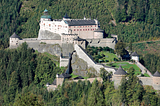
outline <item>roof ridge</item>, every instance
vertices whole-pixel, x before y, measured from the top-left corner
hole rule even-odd
[[[126,71],[125,72],[121,66],[119,66],[118,70],[113,74],[119,75],[123,75],[127,74]]]
[[[160,77],[160,74],[157,70],[153,75],[153,76],[158,77]]]

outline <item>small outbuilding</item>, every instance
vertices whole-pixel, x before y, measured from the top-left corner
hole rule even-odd
[[[131,55],[131,59],[137,61],[139,61],[139,55],[135,52],[134,51]]]

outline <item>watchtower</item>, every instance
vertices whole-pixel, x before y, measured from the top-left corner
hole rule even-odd
[[[43,13],[45,14],[41,16],[41,21],[51,21],[51,17],[52,16],[48,15],[48,10],[46,8]]]
[[[120,66],[116,72],[114,73],[113,77],[114,85],[115,89],[118,89],[118,86],[121,85],[121,81],[124,76],[125,78],[126,73],[127,75],[126,71],[123,70],[121,66]]]
[[[22,39],[14,32],[10,38],[10,47],[13,48],[17,48],[18,46],[19,39],[20,40]]]
[[[153,81],[153,85],[152,85],[155,90],[160,90],[160,74],[157,70],[153,75],[153,79],[152,77]]]

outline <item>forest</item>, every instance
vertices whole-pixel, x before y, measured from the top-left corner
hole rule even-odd
[[[114,88],[114,83],[109,80],[109,77],[113,74],[108,72],[104,69],[100,69],[100,76],[103,80],[102,84],[96,80],[92,83],[86,80],[86,81],[70,82],[65,81],[62,86],[58,86],[58,88],[54,91],[48,92],[45,86],[47,82],[52,83],[54,80],[57,73],[61,73],[65,71],[64,69],[56,66],[54,62],[50,58],[46,57],[39,53],[37,53],[32,49],[27,49],[27,44],[23,43],[19,48],[11,50],[10,49],[4,50],[0,50],[0,79],[0,105],[5,106],[11,105],[16,106],[24,106],[24,104],[28,106],[31,105],[44,106],[73,106],[71,105],[78,106],[94,106],[92,105],[100,106],[121,105],[122,103],[127,105],[136,106],[140,105],[143,106],[149,105],[154,106],[160,106],[160,98],[159,93],[150,86],[142,86],[138,78],[134,73],[135,69],[131,67],[127,72],[129,73],[125,76],[129,79],[127,80],[124,78],[122,81],[122,85],[117,89]]]
[[[97,105],[106,106],[119,105],[123,103],[127,105],[136,106],[140,105],[143,106],[149,105],[154,106],[160,106],[160,97],[157,91],[155,91],[152,87],[148,86],[142,86],[139,82],[137,77],[133,73],[134,69],[130,68],[126,77],[130,78],[127,80],[123,79],[122,84],[116,91],[114,88],[113,83],[108,80],[110,74],[106,71],[102,69],[101,76],[104,80],[102,84],[96,80],[92,84],[86,81],[82,82],[83,81],[69,83],[65,82],[62,87],[58,87],[58,89],[52,92],[48,92],[45,86],[46,82],[52,83],[57,73],[61,73],[65,71],[64,68],[57,67],[55,63],[49,58],[39,53],[37,53],[32,49],[27,49],[27,44],[25,43],[17,49],[8,49],[9,45],[9,38],[14,32],[22,38],[29,38],[38,36],[40,16],[42,15],[45,8],[48,10],[53,19],[62,19],[66,12],[71,18],[83,18],[85,14],[85,16],[92,19],[96,18],[99,20],[101,29],[105,30],[106,37],[110,37],[111,34],[117,34],[119,39],[126,43],[133,42],[143,41],[148,40],[158,40],[160,37],[160,4],[159,0],[89,0],[41,0],[0,0],[0,70],[0,105],[5,106],[12,105],[16,106],[21,105],[33,105],[44,106],[42,105],[53,106],[78,105],[86,106]],[[153,73],[157,70],[159,70],[159,55],[154,55],[148,54],[141,58],[141,62]]]

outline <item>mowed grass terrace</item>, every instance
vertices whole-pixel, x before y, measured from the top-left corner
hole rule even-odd
[[[120,65],[126,72],[130,67],[133,67],[135,69],[135,73],[136,75],[141,74],[140,69],[136,64],[132,64],[131,62],[131,64],[127,62],[117,62],[119,63],[115,63],[111,64],[113,63],[109,64],[105,64],[108,66],[111,66],[117,68],[119,68]]]

